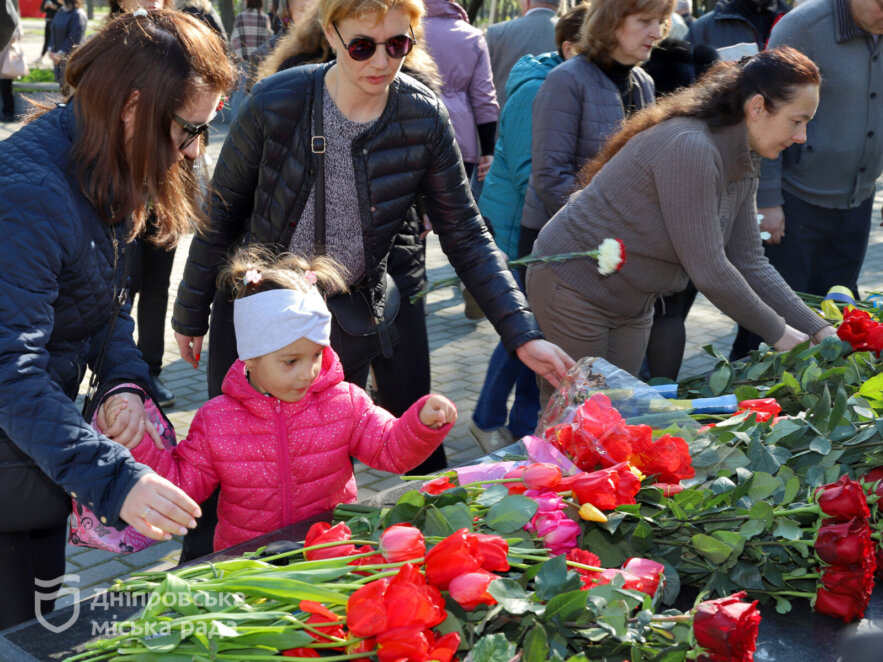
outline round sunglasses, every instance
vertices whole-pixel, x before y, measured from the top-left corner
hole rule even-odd
[[[356,61],[364,61],[370,59],[375,53],[377,46],[382,45],[390,58],[401,59],[408,55],[417,43],[412,27],[410,27],[411,36],[403,34],[394,36],[383,42],[378,42],[366,37],[355,37],[349,43],[345,42],[336,25],[332,24],[341,42],[345,47],[350,57]]]

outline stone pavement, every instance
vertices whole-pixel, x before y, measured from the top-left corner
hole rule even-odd
[[[466,463],[482,454],[469,434],[468,427],[474,405],[482,385],[488,358],[497,342],[497,336],[487,320],[471,321],[464,316],[463,301],[458,289],[449,287],[430,293],[427,299],[427,324],[430,341],[433,390],[452,398],[459,410],[459,419],[445,442],[450,465]],[[78,574],[82,598],[109,587],[113,580],[140,570],[168,568],[176,564],[180,548],[179,540],[173,540],[132,555],[121,555],[70,546],[67,552],[67,574]],[[680,376],[685,377],[701,373],[713,367],[715,361],[700,348],[710,343],[728,352],[736,326],[699,295],[687,320],[687,346]],[[168,412],[180,438],[185,437],[193,415],[206,399],[205,363],[195,370],[178,358],[171,328],[167,329],[163,380],[177,395],[177,403]],[[883,200],[883,178],[880,179],[875,206],[875,220],[860,282],[864,292],[883,289],[883,230],[880,226],[880,205]],[[356,473],[361,496],[369,496],[399,483],[396,476],[357,464]],[[455,275],[440,249],[436,237],[431,234],[427,252],[427,265],[430,282]],[[180,280],[190,241],[187,236],[178,250],[171,282],[170,305],[174,300],[175,290]],[[215,160],[227,130],[227,125],[219,123],[212,130],[209,153]],[[0,124],[0,139],[4,139],[17,129],[16,125]],[[69,596],[59,601],[60,606],[73,599]]]

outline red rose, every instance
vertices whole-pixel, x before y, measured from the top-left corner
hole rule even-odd
[[[693,630],[698,644],[706,650],[711,660],[742,662],[749,662],[753,658],[761,615],[756,607],[757,601],[747,603],[740,601],[747,593],[741,592],[722,598],[700,603],[694,611]]]
[[[351,530],[343,523],[339,523],[333,526],[326,522],[317,522],[310,527],[305,539],[305,547],[335,542],[348,542],[351,537]],[[341,544],[308,551],[304,554],[307,560],[319,560],[352,555],[356,553],[356,547],[352,544]]]
[[[386,562],[395,563],[417,559],[423,557],[425,553],[424,536],[420,530],[409,524],[398,524],[388,527],[381,535],[379,541],[380,551]]]
[[[878,482],[883,480],[883,467],[876,467],[861,478],[862,482],[870,484],[878,483],[876,494],[879,496],[883,496],[883,482]]]
[[[863,616],[865,608],[867,603],[862,604],[855,596],[831,592],[822,588],[818,588],[813,607],[817,611],[838,618],[842,619],[845,624]]]
[[[821,581],[822,587],[831,592],[845,595],[849,595],[866,604],[869,600],[874,584],[874,569],[867,566],[851,566],[845,567],[831,566],[823,569]]]
[[[819,528],[815,543],[815,552],[822,561],[831,565],[842,566],[872,562],[874,551],[870,536],[870,530],[867,523],[857,518],[853,518],[845,522],[838,522],[829,519],[824,521]]]
[[[522,479],[527,488],[533,490],[544,490],[555,491],[562,479],[561,471],[557,466],[547,463],[533,463],[525,468],[522,474]]]
[[[824,513],[835,518],[848,519],[852,517],[866,518],[870,516],[866,495],[860,484],[844,475],[836,482],[819,487],[815,492],[818,504]]]
[[[447,589],[450,582],[460,574],[477,571],[483,565],[477,538],[468,534],[466,529],[460,529],[437,544],[425,556],[425,572],[427,581],[438,588]]]
[[[879,354],[883,344],[883,331],[880,324],[873,319],[868,312],[855,309],[851,309],[844,312],[844,318],[836,333],[840,339],[850,343],[855,351],[873,351]]]

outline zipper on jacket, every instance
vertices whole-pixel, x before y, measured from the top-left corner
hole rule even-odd
[[[289,457],[289,453],[287,439],[287,428],[282,410],[281,404],[277,398],[274,403],[280,471],[282,479],[282,526],[288,526],[291,522],[291,463]]]

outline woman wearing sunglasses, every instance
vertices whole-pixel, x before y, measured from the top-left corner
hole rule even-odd
[[[105,524],[129,523],[142,534],[161,540],[185,532],[199,514],[198,506],[175,486],[134,461],[122,444],[157,432],[146,422],[141,397],[125,392],[126,413],[100,436],[84,418],[74,401],[87,368],[99,374],[101,387],[94,402],[110,387],[129,382],[145,383],[149,372],[133,340],[133,324],[128,305],[114,305],[125,282],[126,242],[144,231],[149,206],[157,213],[158,242],[171,244],[201,216],[195,197],[197,186],[191,166],[200,149],[191,134],[214,113],[221,93],[233,83],[233,72],[222,41],[196,19],[163,10],[116,18],[74,51],[66,67],[66,81],[75,92],[64,104],[47,110],[0,145],[0,261],[7,267],[0,271],[0,415],[0,621],[0,630],[34,617],[34,580],[55,581],[64,574],[70,495],[92,508]],[[40,608],[52,609],[48,600]]]
[[[419,196],[451,262],[500,333],[504,344],[535,371],[556,383],[569,365],[569,357],[544,339],[485,227],[471,194],[448,115],[435,94],[399,70],[415,43],[414,30],[425,10],[420,0],[319,0],[319,21],[337,59],[330,64],[295,67],[256,84],[233,126],[219,157],[213,180],[212,221],[209,231],[193,241],[171,321],[184,359],[196,367],[211,313],[209,364],[210,395],[217,388],[236,355],[229,293],[215,289],[216,274],[230,248],[242,243],[257,243],[311,255],[319,243],[348,269],[350,287],[368,299],[371,314],[382,319],[386,297],[385,267],[392,243]],[[337,318],[331,343],[342,357],[347,381],[365,385],[372,353],[348,361],[348,346],[357,340],[346,334]],[[325,222],[325,232],[318,241],[314,224],[318,210]],[[378,332],[373,355],[389,349]],[[319,96],[323,129],[314,131]],[[320,168],[324,171],[324,187],[314,185]],[[392,329],[398,335],[410,333],[404,324]]]

